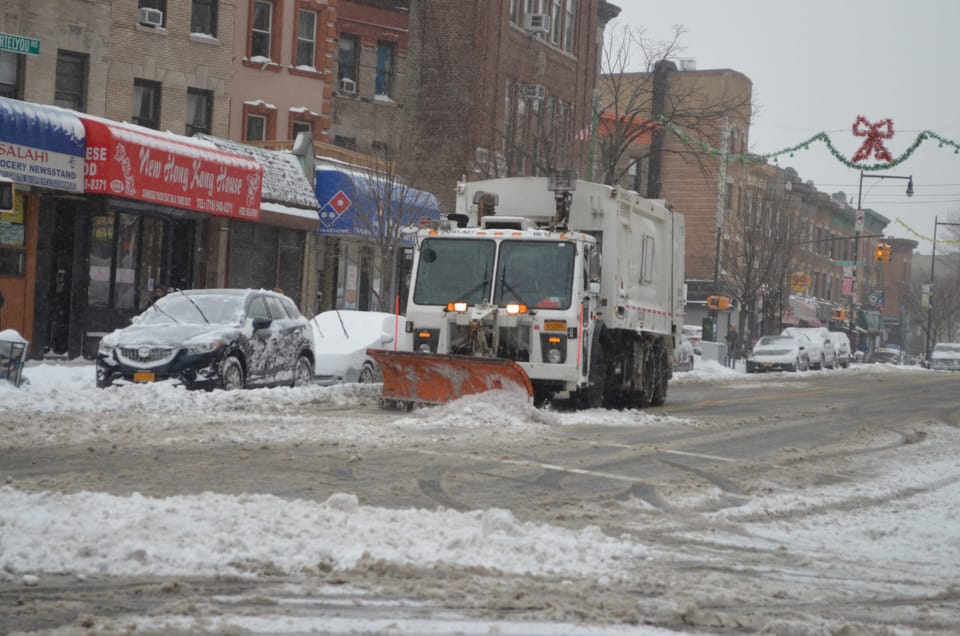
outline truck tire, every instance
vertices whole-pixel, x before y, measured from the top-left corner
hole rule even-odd
[[[666,349],[657,345],[654,349],[654,358],[656,362],[657,371],[655,373],[653,382],[654,386],[650,401],[650,406],[661,406],[665,403],[670,375],[670,363],[669,356]]]

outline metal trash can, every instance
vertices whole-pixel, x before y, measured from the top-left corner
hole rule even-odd
[[[6,379],[17,387],[21,385],[23,378],[23,368],[29,344],[16,330],[7,329],[0,332],[0,379]]]

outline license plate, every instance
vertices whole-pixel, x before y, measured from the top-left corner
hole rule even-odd
[[[763,366],[763,368],[771,368],[774,366],[773,363],[764,363]]]
[[[155,373],[151,371],[138,371],[133,373],[133,381],[138,383],[153,382],[155,381]]]
[[[551,331],[562,332],[566,331],[566,321],[549,320],[544,322],[544,331]]]

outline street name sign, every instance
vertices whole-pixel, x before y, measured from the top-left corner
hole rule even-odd
[[[4,33],[0,33],[0,51],[7,51],[22,54],[38,56],[40,52],[40,40],[23,36],[15,35]]]

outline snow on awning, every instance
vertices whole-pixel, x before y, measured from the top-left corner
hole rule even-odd
[[[82,192],[84,175],[84,149],[85,131],[81,122],[74,112],[59,107],[42,105],[0,97],[0,174],[19,183],[72,192]]]
[[[210,142],[221,150],[250,158],[258,162],[264,169],[262,198],[264,202],[271,202],[294,208],[312,209],[314,217],[319,206],[313,188],[313,183],[304,173],[298,158],[288,151],[277,151],[199,133],[194,138]]]
[[[87,176],[85,180],[85,192],[92,194],[105,194],[227,217],[251,220],[259,220],[263,175],[262,167],[250,158],[221,151],[211,143],[128,124],[80,114],[80,118],[86,130],[87,148]]]

